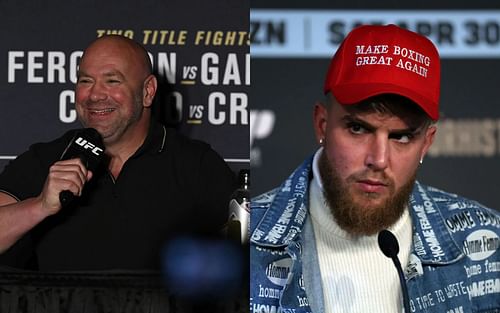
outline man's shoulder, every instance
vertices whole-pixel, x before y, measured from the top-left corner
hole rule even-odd
[[[251,208],[256,210],[267,209],[270,205],[274,199],[279,190],[279,188],[275,188],[271,190],[270,190],[259,195],[251,199]]]
[[[279,188],[276,188],[261,194],[251,199],[250,208],[250,228],[251,232],[256,229],[257,226],[260,222],[271,205],[275,197],[279,190]]]
[[[68,144],[77,132],[76,128],[67,132],[58,138],[51,141],[32,144],[27,151],[23,152],[14,159],[8,163],[0,174],[0,189],[18,199],[25,199],[37,195],[43,185],[49,168],[55,161],[59,160]]]
[[[427,186],[419,183],[417,190],[423,191],[432,198],[432,201],[438,205],[443,213],[448,213],[452,214],[457,211],[464,210],[477,210],[481,211],[490,212],[495,215],[499,215],[498,211],[492,208],[486,206],[475,200],[450,192],[431,186]]]
[[[30,145],[29,149],[18,157],[19,160],[35,158],[39,160],[43,163],[46,161],[51,164],[62,156],[64,150],[68,144],[75,135],[78,129],[71,129],[59,137],[55,139],[48,141],[38,142]]]
[[[224,179],[226,182],[231,181],[231,187],[234,182],[234,175],[232,171],[221,155],[211,147],[211,145],[203,141],[196,139],[192,139],[172,128],[166,128],[166,140],[164,152],[161,154],[163,158],[167,158],[169,162],[164,163],[175,167],[175,171],[180,177],[185,175],[192,176],[188,179],[196,179],[197,176],[193,173],[200,173],[206,177],[213,176],[212,179]],[[218,183],[222,184],[222,180]]]
[[[292,233],[302,228],[307,214],[307,207],[309,184],[311,178],[311,169],[312,155],[292,172],[290,176],[278,187],[255,197],[251,199],[250,223],[252,233],[262,221],[267,225],[263,228],[267,228],[275,223],[279,223],[285,221],[289,222],[290,229],[289,236],[285,236],[288,241],[295,236]],[[282,215],[286,215],[283,220],[279,220]],[[286,217],[290,215],[295,217],[293,218]]]
[[[167,128],[167,134],[165,152],[164,154],[172,158],[177,165],[185,165],[188,167],[193,167],[190,169],[195,169],[199,166],[206,167],[213,167],[212,171],[223,171],[228,172],[230,170],[227,164],[221,155],[216,150],[212,148],[210,144],[201,140],[191,138],[171,128]]]
[[[483,205],[477,201],[452,193],[444,191],[438,188],[417,184],[417,187],[413,195],[414,199],[420,197],[415,203],[414,209],[417,215],[416,219],[421,218],[424,211],[428,219],[428,222],[438,229],[437,225],[441,224],[454,239],[458,244],[472,238],[484,236],[492,236],[496,238],[500,235],[500,212],[496,210]]]
[[[202,154],[207,151],[212,150],[211,146],[207,143],[203,141],[196,139],[191,138],[181,133],[174,128],[167,128],[167,141],[166,143],[168,152],[168,147],[175,147],[176,151],[184,152],[189,155],[190,154]]]

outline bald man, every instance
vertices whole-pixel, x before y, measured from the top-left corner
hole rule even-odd
[[[107,159],[104,165],[92,172],[86,168],[80,159],[60,160],[63,152],[75,135],[74,130],[51,142],[32,145],[29,150],[7,165],[0,177],[0,263],[22,268],[50,270],[156,269],[159,265],[158,252],[166,239],[181,232],[214,233],[223,227],[227,217],[227,207],[233,187],[233,174],[221,157],[205,143],[189,139],[162,125],[152,117],[151,108],[158,87],[146,50],[134,41],[120,36],[104,36],[92,42],[82,56],[75,92],[78,117],[83,127],[96,129],[103,138]],[[69,206],[62,207],[58,194],[67,189],[76,196]]]

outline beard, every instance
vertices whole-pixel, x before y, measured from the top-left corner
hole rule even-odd
[[[399,190],[395,190],[395,185],[393,180],[388,177],[384,172],[375,172],[369,169],[361,172],[350,175],[344,182],[334,167],[330,165],[324,151],[319,158],[319,169],[323,184],[323,193],[327,203],[338,225],[345,231],[354,236],[369,236],[374,235],[396,223],[403,214],[408,204],[409,197],[412,191],[416,177],[416,170],[411,176],[408,182],[402,186]],[[389,194],[386,200],[379,204],[382,194],[350,190],[350,184],[369,177],[378,179],[385,184]]]

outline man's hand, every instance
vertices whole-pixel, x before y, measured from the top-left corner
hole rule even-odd
[[[38,198],[43,214],[52,215],[58,212],[62,207],[59,199],[59,195],[63,190],[68,190],[77,196],[81,195],[84,185],[92,176],[92,172],[87,170],[79,158],[74,159],[59,161],[51,166],[42,191]]]

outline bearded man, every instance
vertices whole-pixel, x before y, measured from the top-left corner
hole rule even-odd
[[[427,38],[394,25],[382,26],[362,26],[355,29],[345,38],[331,61],[324,86],[325,102],[314,105],[313,124],[320,149],[309,158],[278,188],[252,199],[251,216],[251,309],[255,312],[402,312],[404,301],[411,312],[498,312],[500,305],[499,271],[486,270],[486,264],[500,264],[498,250],[499,224],[484,221],[499,221],[498,213],[475,202],[416,182],[417,170],[433,142],[437,129],[435,123],[439,117],[440,67],[438,51]],[[405,271],[404,280],[400,281],[391,259],[386,257],[379,246],[378,233],[387,230],[393,232],[399,244],[399,259]],[[445,220],[459,213],[467,215],[472,221],[469,226],[459,231],[449,229]],[[498,244],[482,244],[480,251],[471,245],[478,239]],[[483,268],[472,277],[470,268]],[[491,286],[478,293],[481,284]]]

